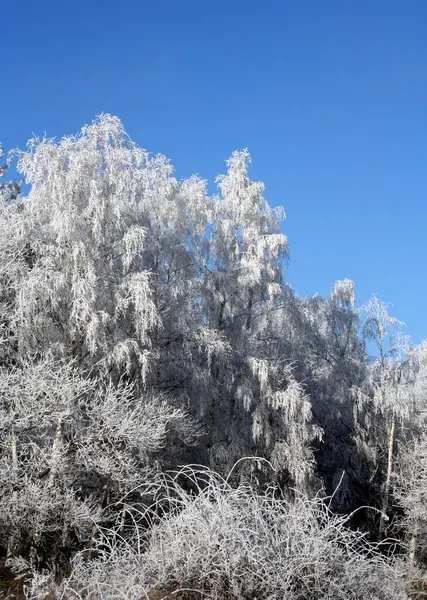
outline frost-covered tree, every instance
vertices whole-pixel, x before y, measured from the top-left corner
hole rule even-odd
[[[262,321],[266,314],[265,307],[267,301],[272,305],[281,291],[282,265],[287,256],[287,241],[285,236],[278,231],[283,214],[282,209],[271,209],[262,195],[264,184],[250,180],[248,173],[249,154],[246,150],[242,152],[235,152],[227,162],[228,170],[226,174],[217,178],[220,196],[213,199],[213,229],[209,237],[208,252],[206,258],[207,275],[204,287],[209,300],[207,304],[210,323],[217,329],[245,327],[248,331],[254,325],[254,321]],[[257,329],[262,329],[262,324],[256,324]]]
[[[14,179],[12,180],[4,181],[0,181],[0,195],[9,200],[13,200],[17,198],[20,192],[21,188],[21,184]],[[4,155],[4,150],[0,142],[0,180],[5,176],[9,168],[12,161],[12,153],[9,153],[5,160]],[[3,164],[1,164],[3,160]]]
[[[399,460],[396,467],[394,480],[395,486],[394,495],[399,505],[404,511],[403,521],[407,535],[408,574],[412,578],[417,563],[425,567],[427,560],[427,446],[425,431],[421,438],[412,440],[406,443],[399,454]]]
[[[271,209],[262,195],[263,185],[248,178],[248,151],[234,153],[227,164],[227,174],[218,178],[219,195],[208,198],[205,183],[195,176],[180,182],[173,177],[171,164],[162,156],[151,157],[128,139],[118,118],[103,114],[92,125],[84,127],[78,136],[56,140],[30,140],[28,150],[20,154],[18,165],[31,189],[14,212],[9,206],[1,223],[10,231],[7,249],[14,261],[15,277],[8,305],[8,336],[14,340],[14,362],[47,350],[71,359],[83,370],[117,381],[124,377],[133,382],[136,393],[165,393],[178,406],[185,406],[205,422],[210,439],[207,443],[213,466],[224,457],[227,467],[254,448],[284,461],[299,481],[313,458],[308,448],[316,433],[310,424],[311,412],[309,401],[278,348],[262,342],[263,332],[271,329],[272,315],[283,300],[282,270],[287,257],[287,243],[279,228],[282,211]],[[207,460],[202,447],[197,460]]]
[[[284,289],[280,310],[275,311],[273,323],[268,338],[270,343],[279,343],[282,352],[294,366],[295,377],[302,383],[311,400],[314,423],[323,430],[322,441],[316,444],[317,473],[321,478],[328,494],[334,492],[333,506],[342,510],[353,510],[359,502],[364,505],[369,492],[365,489],[365,476],[362,463],[353,438],[354,434],[353,411],[354,401],[352,387],[362,385],[366,372],[363,343],[358,334],[359,318],[355,305],[354,284],[348,280],[336,282],[327,299],[317,295],[311,298],[300,298],[289,288]]]
[[[306,490],[315,470],[312,443],[321,433],[312,423],[311,400],[280,340],[270,340],[284,302],[283,267],[287,259],[287,240],[280,232],[281,211],[271,209],[262,194],[263,186],[248,177],[248,151],[234,153],[227,164],[227,173],[218,178],[219,194],[209,198],[205,183],[197,176],[178,182],[166,157],[149,155],[128,138],[118,118],[103,114],[76,136],[60,139],[32,139],[17,162],[29,190],[27,195],[14,198],[3,194],[0,209],[0,326],[3,428],[1,465],[8,483],[4,492],[3,528],[12,554],[24,550],[22,539],[39,549],[55,537],[56,544],[88,543],[88,527],[112,502],[126,522],[126,503],[141,502],[134,490],[161,470],[189,461],[210,463],[226,472],[237,459],[252,454],[270,459],[277,477],[295,487]],[[66,512],[86,516],[81,522],[66,517]]]
[[[22,221],[23,237],[32,255],[32,260],[19,288],[15,310],[15,325],[20,352],[37,352],[46,348],[78,360],[80,364],[92,364],[101,360],[106,367],[121,365],[126,369],[139,368],[143,382],[147,374],[151,348],[149,332],[160,325],[160,317],[153,301],[149,269],[141,258],[145,247],[146,228],[142,197],[151,195],[156,179],[167,179],[168,167],[163,159],[150,161],[147,155],[126,139],[120,121],[106,115],[92,125],[84,128],[80,136],[62,139],[58,144],[51,140],[31,140],[27,152],[21,154],[18,165],[31,187],[28,196],[23,200]]]
[[[78,501],[69,485],[71,479],[65,475],[69,471],[68,450],[70,439],[64,444],[64,436],[68,437],[68,429],[75,418],[78,406],[91,387],[89,382],[83,380],[63,365],[55,365],[50,359],[36,364],[28,363],[21,369],[0,369],[1,388],[0,399],[1,460],[0,465],[2,478],[0,524],[3,539],[8,540],[8,549],[11,556],[26,549],[36,548],[44,535],[63,529],[67,513],[71,524],[80,532],[91,523],[91,508],[83,502]]]
[[[60,139],[33,139],[17,159],[27,185],[19,195],[13,184],[0,187],[0,476],[5,485],[0,488],[0,533],[17,568],[27,560],[33,572],[42,560],[84,549],[78,563],[82,573],[100,567],[89,559],[106,552],[107,562],[130,548],[141,556],[160,519],[164,526],[181,522],[180,509],[169,515],[175,493],[186,499],[181,509],[191,515],[199,494],[203,511],[231,501],[229,515],[240,513],[240,493],[257,512],[274,480],[274,497],[287,496],[284,523],[306,508],[316,531],[320,505],[352,515],[352,524],[370,526],[359,506],[373,503],[391,513],[392,482],[396,480],[395,495],[406,515],[408,539],[421,550],[421,497],[413,474],[422,463],[408,461],[406,450],[423,441],[426,382],[425,347],[410,348],[398,322],[389,316],[386,306],[375,298],[360,311],[356,310],[353,281],[337,281],[328,297],[299,298],[283,279],[288,254],[287,239],[281,232],[282,209],[272,209],[264,197],[263,184],[250,179],[248,150],[234,152],[217,180],[218,194],[208,195],[206,182],[196,176],[178,181],[167,158],[151,155],[131,141],[118,118],[102,114],[77,135]],[[227,494],[213,493],[185,477],[182,488],[162,486],[166,471],[191,463],[207,465],[226,479]],[[249,537],[225,538],[234,544],[229,566],[253,533]],[[352,562],[343,557],[341,541],[336,548],[344,573]],[[317,495],[309,507],[304,497],[324,488],[328,500]],[[148,506],[160,488],[165,494],[152,511]],[[286,593],[276,577],[269,592]],[[268,538],[272,557],[278,552],[274,534]],[[129,525],[142,515],[135,540]],[[407,472],[407,488],[403,489],[397,474]],[[33,578],[34,590],[45,581],[40,573]],[[366,351],[376,347],[376,359],[368,361]],[[168,543],[179,546],[183,538],[176,534]],[[327,517],[326,536],[336,527]],[[369,560],[360,562],[363,574],[369,571]],[[291,577],[298,589],[306,578]],[[253,589],[263,595],[255,576]],[[283,565],[294,559],[285,552]],[[245,585],[239,574],[234,585]],[[342,587],[343,598],[351,586]],[[321,555],[312,565],[317,570]]]
[[[198,432],[182,409],[172,408],[164,398],[152,396],[135,398],[134,385],[103,381],[81,375],[76,366],[48,355],[39,361],[26,360],[20,368],[0,369],[0,475],[3,482],[0,493],[0,532],[8,544],[9,557],[29,554],[35,559],[66,549],[77,548],[90,542],[94,525],[114,519],[124,506],[115,504],[132,490],[156,478],[156,459],[166,443],[168,431],[173,428],[187,443],[191,443]]]
[[[13,313],[19,281],[26,269],[25,262],[28,257],[26,245],[22,243],[21,230],[20,202],[18,197],[19,193],[19,186],[14,182],[0,182],[0,366],[14,361],[16,353],[16,340],[11,327]],[[5,175],[10,164],[10,156],[0,168],[0,177]],[[3,152],[0,146],[0,160]]]
[[[298,487],[306,486],[312,472],[313,456],[310,447],[313,441],[321,432],[311,424],[311,405],[302,385],[295,379],[291,364],[281,350],[281,343],[268,343],[278,309],[283,303],[283,270],[288,254],[286,237],[280,233],[280,222],[283,216],[282,209],[271,209],[262,194],[263,185],[250,179],[248,174],[249,154],[245,151],[235,152],[227,162],[228,169],[226,175],[218,177],[219,196],[213,199],[213,218],[204,259],[205,274],[202,288],[205,316],[211,327],[223,334],[231,349],[228,365],[212,362],[211,371],[220,382],[219,395],[213,407],[214,421],[224,423],[211,449],[212,465],[216,468],[229,468],[244,453],[259,453],[270,458],[278,472],[287,473],[292,483]]]
[[[398,442],[396,462],[392,480],[394,484],[393,495],[398,504],[404,511],[404,523],[406,531],[408,544],[408,559],[410,571],[415,565],[416,561],[424,565],[427,563],[427,498],[426,494],[427,476],[427,439],[426,435],[427,417],[427,347],[425,341],[416,347],[409,350],[406,370],[410,373],[407,377],[407,381],[413,400],[413,409],[410,422],[406,426]]]
[[[355,414],[358,425],[358,442],[370,460],[374,470],[384,476],[381,494],[381,514],[379,526],[379,536],[383,538],[392,485],[392,477],[396,453],[396,439],[407,439],[406,432],[409,428],[414,431],[418,428],[420,409],[424,403],[422,373],[419,368],[419,358],[422,354],[422,346],[415,350],[410,348],[408,338],[403,332],[403,323],[388,314],[388,305],[374,297],[360,309],[366,316],[363,325],[363,335],[377,355],[370,365],[369,374],[364,389],[355,390],[357,398]]]

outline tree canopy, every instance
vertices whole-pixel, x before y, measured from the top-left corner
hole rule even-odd
[[[46,570],[53,560],[65,578],[74,564],[93,591],[80,591],[80,598],[95,598],[93,573],[114,556],[126,568],[157,555],[160,538],[172,552],[166,560],[167,583],[186,576],[173,571],[183,555],[174,553],[175,535],[189,543],[187,550],[203,554],[208,538],[187,538],[183,527],[195,510],[202,527],[210,527],[219,514],[230,521],[230,532],[217,543],[250,545],[252,533],[234,539],[232,523],[246,506],[258,527],[274,526],[272,509],[279,512],[282,528],[297,519],[294,535],[310,545],[297,511],[305,515],[325,545],[332,530],[340,531],[330,551],[336,553],[334,581],[350,568],[340,549],[347,544],[361,574],[354,592],[358,598],[404,598],[400,584],[379,596],[359,582],[392,567],[380,554],[390,550],[386,537],[399,538],[401,556],[409,556],[412,569],[425,561],[426,501],[416,474],[425,472],[426,345],[412,346],[400,321],[390,316],[388,306],[375,297],[358,309],[352,281],[337,281],[328,297],[299,298],[285,278],[289,246],[281,228],[285,211],[271,208],[263,196],[263,184],[250,180],[248,150],[235,151],[226,163],[226,173],[217,177],[217,193],[209,196],[206,182],[195,176],[178,181],[167,158],[150,154],[131,141],[118,118],[104,113],[75,136],[53,139],[30,139],[26,150],[17,153],[17,167],[27,185],[24,194],[15,181],[0,184],[0,481],[0,540],[12,568],[30,573],[32,599],[41,597],[55,572]],[[302,579],[291,571],[286,588],[273,582],[268,597],[315,598],[299,592]],[[224,598],[249,598],[263,591],[254,579],[247,590],[237,575]],[[383,546],[361,552],[352,527]],[[222,571],[200,583],[206,594],[218,593]],[[350,598],[348,586],[334,596],[316,583],[323,597]],[[277,543],[269,535],[262,538],[270,561]],[[192,585],[199,564],[187,565]],[[143,571],[151,585],[161,575]],[[286,554],[279,568],[291,568]],[[8,158],[0,170],[4,176],[10,163]]]

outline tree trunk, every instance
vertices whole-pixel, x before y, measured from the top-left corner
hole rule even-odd
[[[63,414],[58,417],[50,460],[50,468],[47,486],[47,490],[52,490],[55,484],[55,481],[58,469],[58,462],[62,437]],[[40,565],[41,559],[39,552],[39,548],[42,535],[42,527],[41,523],[33,536],[30,549],[30,563],[33,570],[37,570]],[[64,534],[64,528],[62,533]]]
[[[62,432],[63,416],[61,415],[58,419],[56,428],[55,437],[53,443],[51,457],[51,461],[49,477],[47,486],[49,490],[54,487],[56,474],[58,469],[58,457],[60,449],[62,438]]]
[[[415,523],[410,540],[409,546],[408,563],[409,561],[408,570],[409,574],[411,573],[414,567],[415,563],[416,550],[417,546],[417,542],[419,531],[419,527],[418,523]]]
[[[122,533],[124,529],[125,525],[126,517],[127,513],[126,509],[126,505],[123,505],[121,516],[119,532]]]
[[[13,485],[12,497],[13,505],[17,507],[18,499],[17,487],[18,485],[18,466],[17,445],[17,441],[15,433],[13,431],[11,442],[12,471],[12,487]],[[7,556],[8,558],[13,556],[14,549],[15,543],[15,535],[13,531],[8,539],[7,552]]]
[[[88,556],[88,561],[92,560],[94,550],[98,533],[98,528],[95,522],[92,526],[90,543],[89,547]]]
[[[390,428],[389,432],[388,441],[388,449],[387,470],[385,486],[382,505],[379,529],[379,538],[380,542],[383,539],[384,535],[386,516],[388,508],[391,483],[391,478],[393,466],[393,452],[395,435],[396,421],[395,417],[393,417]]]
[[[250,328],[252,316],[253,296],[253,291],[252,288],[249,292],[249,298],[247,311],[246,324],[246,329],[249,330]]]

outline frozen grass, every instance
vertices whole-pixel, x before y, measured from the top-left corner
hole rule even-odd
[[[344,517],[334,516],[321,498],[309,499],[297,494],[293,502],[280,498],[274,489],[260,495],[248,487],[232,488],[227,481],[210,471],[195,467],[186,467],[167,481],[166,492],[169,511],[145,532],[136,521],[132,537],[127,541],[119,537],[105,536],[97,560],[87,561],[81,554],[75,561],[73,575],[55,593],[55,598],[87,600],[159,600],[163,598],[205,598],[211,600],[394,600],[407,598],[402,579],[375,547],[369,544],[360,533],[349,531]],[[157,505],[166,501],[164,495]],[[188,492],[191,483],[193,492]]]

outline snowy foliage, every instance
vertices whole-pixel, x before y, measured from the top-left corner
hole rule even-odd
[[[187,443],[193,443],[199,434],[198,427],[182,409],[172,407],[161,397],[135,397],[133,386],[129,384],[117,386],[81,376],[75,366],[48,356],[39,362],[27,362],[20,368],[0,369],[0,434],[1,445],[0,472],[3,485],[1,491],[0,531],[5,539],[9,539],[9,548],[12,553],[30,546],[41,552],[46,551],[48,543],[64,546],[69,536],[80,542],[89,541],[93,524],[112,517],[104,512],[106,495],[113,501],[142,481],[155,478],[153,458],[165,445],[168,431],[173,430]]]
[[[115,598],[118,587],[126,599],[169,590],[171,586],[192,586],[212,598],[353,598],[401,598],[401,587],[389,565],[349,527],[360,527],[381,540],[385,531],[385,518],[404,510],[402,548],[410,539],[409,557],[421,559],[424,503],[417,471],[423,473],[427,384],[427,345],[411,346],[400,321],[389,315],[388,305],[375,297],[357,310],[353,281],[337,281],[328,297],[299,298],[284,279],[289,247],[280,226],[285,212],[267,204],[263,184],[249,177],[250,155],[246,149],[233,152],[212,196],[200,176],[177,181],[171,163],[162,155],[153,156],[131,141],[118,118],[104,113],[73,137],[29,140],[27,149],[4,158],[0,149],[0,177],[5,175],[15,154],[26,185],[0,182],[0,481],[0,534],[9,565],[30,573],[27,595],[34,600],[62,591],[64,599],[81,592],[83,598]],[[182,465],[198,463],[214,471],[181,470],[181,482],[164,485],[165,473]],[[56,586],[78,551],[75,574],[61,589]],[[388,583],[380,590],[378,576]],[[332,510],[352,518],[333,516]],[[57,572],[48,571],[54,561]]]

